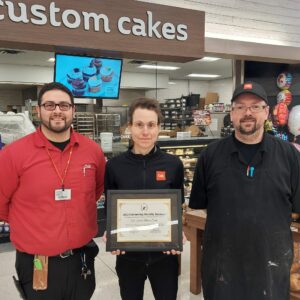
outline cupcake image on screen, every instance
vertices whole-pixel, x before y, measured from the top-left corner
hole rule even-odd
[[[95,66],[87,66],[83,68],[83,77],[84,81],[88,81],[91,77],[95,76],[97,72],[97,70]]]
[[[110,67],[109,66],[101,68],[100,72],[102,81],[106,82],[110,82],[112,79],[113,73],[113,69]]]
[[[70,85],[74,79],[78,79],[78,78],[82,79],[83,76],[81,70],[78,68],[74,68],[68,73],[67,74],[67,81]]]
[[[86,82],[81,78],[77,78],[72,81],[72,91],[74,96],[80,96],[84,95],[86,87]]]
[[[100,74],[100,70],[102,66],[102,60],[100,59],[95,58],[93,59],[92,59],[90,63],[90,67],[93,67],[93,65],[96,69],[96,73],[97,75]]]
[[[97,78],[98,77],[95,76],[91,77],[88,81],[89,92],[93,93],[97,93],[101,90],[102,80]]]

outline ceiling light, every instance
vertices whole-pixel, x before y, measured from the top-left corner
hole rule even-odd
[[[51,58],[47,60],[50,62],[55,62],[55,58]]]
[[[142,64],[144,65],[140,65],[139,68],[150,69],[165,70],[176,70],[181,68],[174,66],[166,66],[156,65],[152,65]]]
[[[220,75],[212,74],[202,74],[193,73],[186,75],[189,77],[206,78],[215,78],[220,77]]]
[[[214,57],[203,57],[202,59],[198,59],[197,61],[206,62],[211,62],[216,61],[221,59],[222,58]]]
[[[168,84],[171,85],[175,85],[177,83],[169,81]]]

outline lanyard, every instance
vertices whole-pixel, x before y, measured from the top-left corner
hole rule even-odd
[[[73,152],[73,146],[72,146],[69,153],[69,157],[64,171],[63,174],[64,172],[63,178],[61,175],[59,171],[58,170],[57,166],[56,166],[52,157],[49,152],[48,148],[46,148],[48,155],[52,163],[57,174],[61,181],[62,185],[62,189],[64,192],[64,183],[67,173],[70,163],[72,154]]]

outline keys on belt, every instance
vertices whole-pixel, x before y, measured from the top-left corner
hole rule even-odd
[[[76,252],[80,251],[81,263],[81,276],[86,280],[88,275],[90,275],[92,274],[90,269],[88,267],[86,261],[86,256],[85,252],[81,249],[73,249],[75,250],[69,249],[71,250],[67,250],[64,252],[59,254],[58,256],[64,259],[75,254]]]
[[[81,265],[82,263],[81,276],[86,280],[88,275],[91,275],[92,274],[90,269],[87,267],[86,260],[86,254],[83,252],[81,252]]]

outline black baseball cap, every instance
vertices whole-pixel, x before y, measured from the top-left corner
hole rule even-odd
[[[253,94],[260,98],[266,102],[266,104],[268,104],[268,100],[266,92],[262,86],[256,82],[248,81],[238,86],[235,90],[232,97],[231,102],[235,101],[237,97],[243,94],[247,94],[248,93]]]

